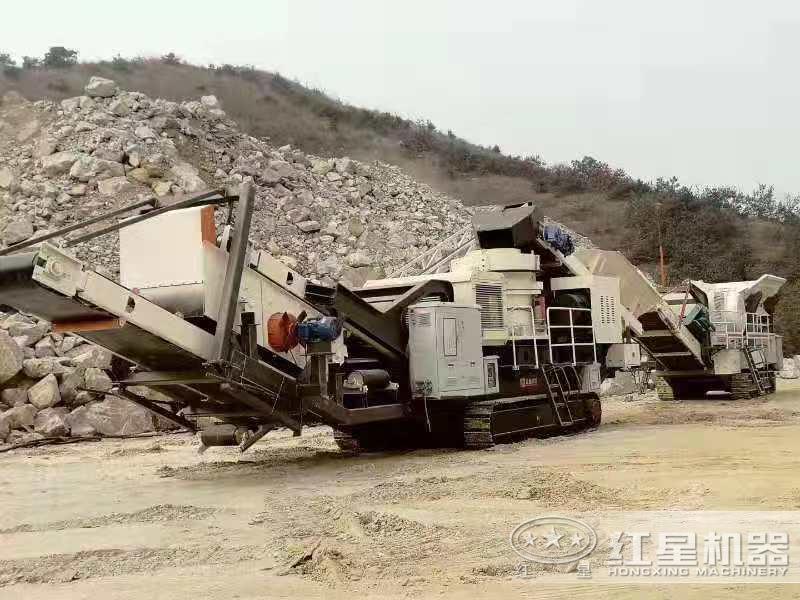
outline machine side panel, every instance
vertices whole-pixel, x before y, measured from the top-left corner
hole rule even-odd
[[[214,336],[117,284],[93,272],[87,272],[85,289],[78,293],[78,297],[105,311],[121,318],[205,360],[211,360]]]
[[[214,210],[210,207],[196,207],[164,214],[156,218],[129,226],[120,230],[120,281],[123,287],[145,289],[201,283],[203,279],[202,233],[202,219],[203,211]]]

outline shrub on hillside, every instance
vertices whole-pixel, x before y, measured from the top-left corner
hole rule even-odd
[[[666,257],[669,283],[673,285],[690,278],[713,282],[747,280],[748,251],[741,225],[733,211],[706,204],[696,200],[687,200],[668,195],[644,194],[631,199],[626,221],[628,246],[627,251],[633,262],[654,263],[659,261],[659,244],[663,245]]]
[[[62,46],[53,46],[46,52],[41,62],[41,65],[46,68],[66,68],[77,64],[78,58],[78,52],[75,50],[69,49]]]
[[[181,65],[183,61],[173,52],[169,52],[168,54],[161,56],[160,60],[163,64],[174,65]]]
[[[800,278],[795,278],[788,281],[782,289],[775,304],[774,320],[775,330],[784,336],[783,345],[785,356],[800,354]]]
[[[38,58],[30,56],[23,56],[22,61],[22,69],[33,69],[37,68],[41,66],[41,60]]]

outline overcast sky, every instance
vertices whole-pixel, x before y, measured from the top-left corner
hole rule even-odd
[[[438,127],[484,145],[498,144],[506,153],[538,154],[550,164],[591,155],[646,179],[674,175],[689,184],[730,184],[749,190],[760,182],[773,184],[782,192],[800,192],[797,150],[800,139],[800,2],[765,1],[533,0],[506,1],[428,0],[321,0],[203,1],[138,0],[134,3],[85,0],[71,1],[4,2],[0,19],[0,47],[16,55],[42,55],[51,44],[79,49],[81,59],[108,58],[114,55],[159,55],[173,50],[190,62],[250,64],[311,84],[354,104],[432,120]]]

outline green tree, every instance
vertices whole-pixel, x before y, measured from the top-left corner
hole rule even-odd
[[[62,46],[55,46],[49,48],[42,61],[42,65],[47,68],[64,68],[77,64],[78,54],[77,50],[68,49]]]
[[[0,67],[16,67],[16,61],[12,58],[10,54],[6,52],[0,52]]]
[[[169,52],[169,53],[161,57],[161,62],[165,64],[174,65],[178,65],[182,64],[182,60],[173,52]]]
[[[41,66],[41,61],[39,58],[30,56],[23,56],[22,61],[22,69],[33,69],[37,68]]]
[[[774,320],[776,332],[784,336],[783,343],[784,355],[800,354],[800,279],[791,279],[782,287],[775,305]]]
[[[749,254],[739,217],[732,210],[694,199],[688,200],[666,194],[644,194],[631,199],[626,216],[628,237],[628,252],[634,262],[657,263],[659,243],[663,245],[665,251],[669,281],[674,284],[686,279],[701,279],[711,282],[747,280],[747,262]],[[674,193],[680,195],[680,189],[676,188]],[[674,187],[671,182],[664,182],[670,187]]]

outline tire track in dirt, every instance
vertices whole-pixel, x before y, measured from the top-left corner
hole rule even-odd
[[[31,524],[25,523],[9,528],[0,530],[0,534],[52,531],[85,528],[96,528],[119,524],[163,522],[181,520],[195,520],[206,519],[215,513],[217,509],[184,505],[162,504],[149,507],[139,511],[128,513],[114,513],[88,518],[83,518],[39,524]]]
[[[228,547],[215,545],[172,548],[144,548],[132,550],[113,549],[84,551],[71,554],[57,554],[17,560],[0,561],[0,587],[23,583],[34,584],[67,582],[99,577],[118,576],[131,573],[157,571],[167,568],[206,565],[229,565],[263,558],[266,554],[265,546],[250,546]]]

